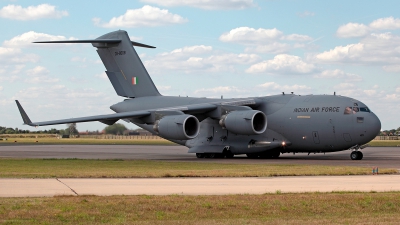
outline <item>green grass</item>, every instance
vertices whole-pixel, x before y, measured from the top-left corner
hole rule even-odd
[[[371,147],[400,147],[400,140],[374,140],[368,143]]]
[[[308,165],[244,164],[228,164],[198,162],[171,162],[147,160],[95,160],[73,159],[0,159],[0,178],[52,178],[56,177],[63,178],[112,178],[179,177],[258,177],[281,176],[328,175],[362,175],[371,174],[371,168],[367,167],[339,166]],[[382,174],[392,174],[399,172],[395,169],[389,169],[383,168],[378,171]]]
[[[76,197],[64,196],[49,198],[0,198],[0,224],[7,224],[398,224],[400,220],[400,192],[378,193],[356,193],[342,192],[337,193],[268,194],[262,195],[193,196],[180,196],[176,195],[162,196],[112,196],[108,197],[88,196],[80,196]]]
[[[78,145],[176,145],[176,144],[167,140],[163,139],[100,139],[78,138],[68,138],[64,139],[50,138],[46,137],[44,138],[8,138],[5,140],[0,141],[0,145],[3,144],[47,144]]]

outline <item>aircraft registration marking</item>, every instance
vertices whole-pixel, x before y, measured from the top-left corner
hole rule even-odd
[[[126,53],[126,51],[116,51],[115,54],[115,56],[121,55],[125,55]]]

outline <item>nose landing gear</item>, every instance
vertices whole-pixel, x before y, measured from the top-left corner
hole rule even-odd
[[[353,160],[361,160],[363,157],[363,153],[360,151],[359,151],[355,150],[357,151],[352,151],[350,155],[350,158]]]

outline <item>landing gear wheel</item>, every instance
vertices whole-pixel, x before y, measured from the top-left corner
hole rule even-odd
[[[206,158],[216,158],[216,154],[214,153],[208,153],[207,155],[206,153]]]
[[[203,153],[196,153],[196,157],[199,158],[205,158],[205,154]]]
[[[363,157],[363,153],[359,151],[354,151],[350,154],[350,158],[353,160],[361,160]]]
[[[357,160],[361,160],[363,157],[363,153],[359,151],[358,153],[358,157]]]

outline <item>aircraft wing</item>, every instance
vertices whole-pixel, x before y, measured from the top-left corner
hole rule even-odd
[[[180,113],[178,114],[189,113],[197,113],[209,111],[218,107],[212,104],[197,104],[185,106],[164,108],[143,110],[117,113],[101,115],[74,118],[58,120],[51,121],[37,122],[32,122],[18,100],[15,101],[22,117],[24,124],[32,126],[41,126],[62,124],[73,123],[85,122],[98,121],[109,125],[113,124],[120,119],[144,118],[145,117],[150,116],[155,113],[163,115],[174,113],[172,114]]]
[[[74,123],[83,122],[98,121],[110,125],[114,123],[118,120],[120,119],[131,118],[138,118],[147,116],[151,114],[149,111],[137,111],[118,113],[92,116],[75,118],[58,120],[41,122],[32,122],[22,107],[18,100],[16,100],[16,103],[21,114],[23,120],[25,125],[26,124],[32,126],[39,126],[54,125],[61,124]]]

